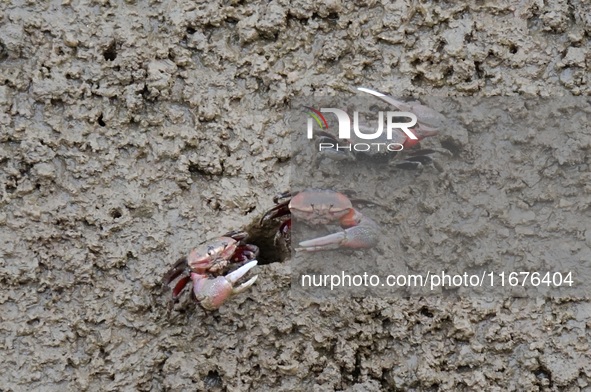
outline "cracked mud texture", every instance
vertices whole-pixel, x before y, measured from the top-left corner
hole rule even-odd
[[[22,1],[0,4],[0,242],[0,391],[206,390],[221,391],[474,391],[591,391],[590,331],[591,303],[584,299],[445,300],[440,298],[315,300],[295,299],[290,291],[290,261],[259,266],[256,286],[207,316],[186,299],[170,312],[169,295],[159,281],[170,265],[196,244],[227,231],[252,224],[271,206],[271,195],[289,188],[290,142],[282,117],[292,98],[317,93],[333,94],[363,85],[398,96],[589,95],[591,14],[589,1],[380,2],[226,1]],[[438,167],[415,173],[387,172],[402,205],[418,193],[422,201],[395,213],[401,242],[428,224],[438,244],[424,232],[408,253],[427,258],[439,249],[460,260],[479,258],[478,247],[505,242],[509,233],[517,256],[536,254],[527,244],[560,234],[568,237],[573,255],[591,246],[589,153],[591,134],[588,127],[563,136],[564,145],[549,143],[535,131],[520,141],[494,134],[523,153],[513,159],[513,173],[486,153],[485,134],[447,130],[432,145],[453,149],[454,157],[440,157]],[[470,196],[474,190],[487,188],[500,195],[490,217],[464,227],[483,202]],[[571,218],[556,221],[536,208],[553,208]],[[532,184],[529,164],[543,181],[537,187]],[[453,186],[458,192],[442,192],[440,185]],[[540,152],[547,154],[543,164],[534,158]]]

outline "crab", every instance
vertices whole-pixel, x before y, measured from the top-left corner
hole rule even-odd
[[[413,130],[418,138],[436,135],[439,129],[444,123],[446,119],[442,114],[416,101],[406,102],[402,102],[384,94],[370,89],[359,87],[358,90],[375,96],[387,103],[404,112],[409,112],[414,113],[417,117],[417,123]]]
[[[168,285],[179,278],[172,290],[173,301],[177,301],[186,285],[192,281],[191,291],[194,295],[194,299],[206,310],[213,310],[217,309],[233,296],[243,292],[253,285],[258,276],[252,277],[242,284],[237,284],[257,263],[256,258],[259,252],[258,246],[246,243],[247,233],[240,231],[232,231],[221,236],[207,241],[191,251],[188,256],[180,258],[167,273],[163,279],[163,283]],[[233,268],[239,264],[239,268]]]
[[[362,156],[380,159],[389,160],[395,156],[400,160],[393,165],[402,169],[419,169],[424,165],[432,162],[430,155],[436,152],[448,153],[448,150],[432,149],[419,149],[419,142],[425,138],[437,135],[440,127],[444,124],[445,118],[442,114],[418,102],[403,102],[376,91],[364,88],[358,88],[359,91],[365,92],[377,97],[401,111],[414,113],[417,117],[417,123],[411,130],[417,139],[412,139],[401,131],[394,134],[392,139],[388,139],[385,133],[372,141],[375,146],[382,146],[371,150],[358,152],[345,148],[331,148],[321,149],[325,156],[335,160],[355,160]],[[319,147],[323,142],[327,146],[339,146],[338,139],[333,135],[324,131],[316,132]],[[349,145],[366,142],[354,133],[348,141]],[[387,148],[388,145],[394,145],[401,146],[401,148],[392,150]],[[363,126],[359,127],[362,132],[367,133]],[[375,130],[367,130],[371,132]]]
[[[377,245],[380,229],[377,223],[354,208],[351,201],[346,195],[332,190],[318,189],[309,189],[296,193],[287,192],[278,195],[273,199],[276,205],[264,214],[261,220],[261,224],[265,221],[289,215],[301,220],[310,225],[324,225],[337,223],[344,229],[338,232],[300,242],[296,249],[309,252],[345,248],[354,249],[371,248]],[[289,243],[290,239],[291,218],[284,221],[280,226],[279,232]]]

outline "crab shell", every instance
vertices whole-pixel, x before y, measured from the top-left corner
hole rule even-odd
[[[198,274],[202,274],[206,272],[216,273],[222,270],[228,265],[234,254],[239,244],[239,242],[230,237],[219,237],[204,244],[192,250],[187,259],[187,263],[191,270]]]
[[[292,215],[311,224],[316,224],[321,225],[342,220],[345,216],[353,211],[353,207],[351,202],[348,197],[341,193],[330,190],[310,189],[293,196],[289,204],[289,209]]]

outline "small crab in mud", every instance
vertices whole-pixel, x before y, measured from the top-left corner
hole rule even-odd
[[[354,160],[362,156],[378,159],[389,160],[395,157],[401,161],[394,164],[397,168],[406,169],[417,169],[433,161],[430,155],[436,152],[448,153],[448,150],[434,149],[419,149],[419,142],[425,138],[437,135],[440,127],[445,123],[445,117],[436,111],[417,102],[403,102],[376,91],[364,88],[357,89],[375,96],[394,107],[398,110],[415,114],[418,122],[410,130],[416,138],[412,138],[400,130],[392,135],[389,140],[384,132],[371,140],[371,144],[367,143],[367,138],[360,138],[355,131],[345,145],[340,144],[335,136],[325,131],[317,132],[317,138],[318,150],[328,157],[334,160]],[[375,129],[370,130],[360,125],[359,130],[363,133],[374,133]]]
[[[173,300],[177,300],[185,286],[192,280],[192,291],[197,302],[206,310],[214,310],[218,308],[233,295],[241,293],[251,286],[256,281],[257,275],[237,286],[234,285],[257,264],[256,258],[259,252],[258,246],[246,243],[247,234],[244,232],[232,231],[220,237],[209,240],[191,251],[187,257],[180,258],[164,277],[163,281],[167,286],[180,276],[180,278],[172,290]],[[231,271],[231,266],[242,263],[240,267]]]
[[[277,204],[262,217],[261,222],[291,214],[296,218],[310,225],[323,225],[337,223],[345,230],[335,233],[301,242],[296,250],[313,251],[347,248],[354,249],[374,247],[378,241],[380,229],[377,223],[354,208],[350,199],[345,195],[336,191],[319,189],[310,189],[295,193],[285,193],[277,195],[273,200]],[[279,232],[289,242],[290,240],[291,218],[281,224]]]

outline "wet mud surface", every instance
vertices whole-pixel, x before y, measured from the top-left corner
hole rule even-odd
[[[566,298],[448,299],[438,297],[305,299],[291,293],[291,263],[268,253],[254,288],[207,315],[186,298],[171,311],[168,292],[159,282],[172,263],[198,243],[231,230],[253,225],[272,204],[272,195],[288,189],[292,147],[283,116],[292,99],[316,93],[333,94],[363,85],[398,96],[588,95],[590,5],[584,1],[454,2],[301,2],[223,2],[67,1],[16,1],[0,5],[0,358],[2,391],[204,390],[221,391],[474,391],[591,391],[591,357],[589,353],[591,305],[583,296]],[[503,255],[530,260],[534,269],[552,247],[557,258],[574,258],[588,264],[591,245],[589,167],[591,133],[588,126],[565,133],[533,132],[523,135],[500,130],[492,135],[473,128],[445,130],[427,146],[448,148],[453,154],[438,157],[436,165],[415,173],[386,169],[378,174],[385,185],[369,196],[395,200],[395,212],[378,218],[396,227],[395,240],[408,264],[419,265],[424,258],[437,257],[465,265]]]

